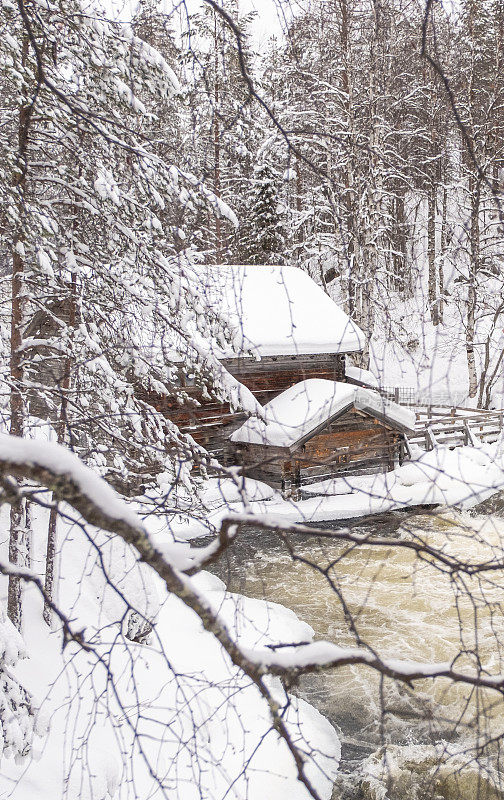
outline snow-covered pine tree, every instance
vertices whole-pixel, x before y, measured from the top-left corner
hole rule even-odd
[[[281,58],[282,68],[278,85],[271,88],[282,129],[289,132],[291,160],[288,166],[294,175],[290,185],[291,259],[311,272],[327,287],[338,277],[339,293],[347,309],[370,337],[373,329],[376,276],[383,263],[384,232],[380,214],[384,192],[379,168],[381,127],[375,62],[380,58],[378,41],[371,49],[369,45],[375,36],[373,11],[352,0],[342,2],[316,2],[293,19]]]
[[[0,612],[0,760],[4,757],[14,757],[18,763],[30,752],[34,736],[42,732],[42,725],[37,719],[36,711],[31,695],[21,684],[17,678],[14,670],[19,660],[26,657],[26,650],[24,642],[20,634],[1,609]]]
[[[2,365],[11,385],[11,402],[24,426],[30,414],[46,419],[57,429],[59,437],[127,493],[134,493],[161,471],[173,468],[174,480],[188,481],[191,462],[205,455],[144,399],[149,388],[175,399],[183,394],[177,376],[181,362],[205,389],[237,402],[236,383],[225,374],[204,341],[223,341],[228,335],[216,312],[205,310],[188,257],[178,255],[181,240],[170,219],[162,219],[165,209],[175,205],[194,216],[204,208],[236,225],[235,213],[193,174],[166,160],[158,141],[149,137],[159,107],[178,106],[179,83],[170,65],[153,46],[136,36],[131,26],[107,22],[105,14],[85,12],[77,0],[46,8],[23,7],[23,14],[9,2],[3,2],[0,43],[7,121],[0,134],[5,179],[2,183],[2,207],[7,209],[3,257],[12,276],[13,329],[11,363]],[[11,562],[27,563],[27,547],[19,540],[20,520],[13,522]],[[13,594],[11,614],[20,626],[19,597]]]
[[[284,263],[285,237],[283,222],[283,207],[280,203],[277,187],[278,178],[270,165],[264,163],[254,168],[252,184],[248,194],[249,200],[249,209],[248,216],[243,225],[243,239],[242,244],[244,255],[244,263],[259,264]]]
[[[183,37],[187,45],[184,56],[186,135],[183,151],[187,163],[201,174],[214,193],[232,207],[241,221],[248,213],[247,196],[256,157],[256,148],[261,140],[261,131],[258,125],[257,108],[252,102],[248,86],[242,74],[236,34],[217,11],[207,5],[188,18],[188,25]],[[222,220],[203,210],[195,220],[189,239],[194,240],[208,261],[219,263],[240,261],[242,253],[242,231],[224,225]],[[253,55],[250,43],[249,29],[253,14],[241,14],[236,0],[225,0],[222,7],[232,20],[240,36],[240,45],[247,71],[254,76]]]
[[[464,309],[465,347],[469,378],[469,397],[478,397],[479,404],[489,405],[493,385],[501,370],[501,353],[490,357],[490,340],[502,325],[503,313],[502,301],[502,234],[504,223],[504,212],[499,172],[501,168],[504,137],[504,80],[502,68],[504,53],[504,8],[499,0],[486,0],[478,4],[471,0],[465,0],[460,6],[460,16],[456,31],[456,43],[460,68],[463,77],[460,104],[465,136],[461,137],[461,160],[463,182],[465,186],[463,212],[467,221],[462,232],[463,269],[457,278],[456,293],[459,308]]]

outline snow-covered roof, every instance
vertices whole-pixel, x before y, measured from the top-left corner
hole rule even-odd
[[[359,368],[349,364],[345,365],[345,375],[350,379],[374,388],[378,388],[378,381],[374,374],[367,370]]]
[[[250,352],[259,357],[265,356],[353,352],[363,350],[365,338],[361,330],[303,270],[290,266],[197,265],[196,269],[200,278],[201,291],[207,303],[217,311],[229,324],[230,331],[234,332],[233,343],[227,352],[218,353],[219,357],[234,357]]]
[[[362,411],[380,419],[405,432],[413,432],[415,423],[415,416],[413,412],[381,397],[377,392],[360,388],[350,384],[320,379],[308,379],[291,387],[276,397],[264,406],[264,420],[252,416],[237,430],[230,437],[232,441],[290,448],[298,444],[321,426],[352,408]]]
[[[389,422],[399,429],[406,433],[414,433],[416,418],[414,411],[382,397],[378,392],[368,389],[356,388],[354,403],[356,409],[369,414],[385,421]]]

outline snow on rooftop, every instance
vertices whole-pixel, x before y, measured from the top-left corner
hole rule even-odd
[[[233,344],[229,351],[220,353],[219,357],[232,357],[250,352],[257,357],[265,356],[353,352],[363,350],[365,338],[361,330],[303,270],[290,266],[279,266],[199,265],[194,268],[198,274],[202,291],[207,303],[228,321],[230,330],[234,331]]]
[[[414,433],[416,418],[415,413],[410,409],[402,406],[392,401],[385,399],[377,392],[367,389],[357,388],[354,403],[355,407],[360,410],[376,416],[385,418],[406,432]]]
[[[282,447],[291,447],[324,423],[353,407],[389,421],[404,431],[413,431],[415,423],[415,416],[413,412],[383,398],[376,392],[349,384],[321,379],[308,379],[289,388],[264,406],[264,419],[251,417],[229,437],[232,441]]]
[[[368,370],[362,369],[349,364],[345,365],[345,373],[346,377],[358,382],[374,388],[378,388],[378,381],[374,374]]]

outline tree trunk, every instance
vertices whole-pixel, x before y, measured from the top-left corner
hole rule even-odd
[[[44,586],[47,598],[54,602],[54,592],[55,574],[56,552],[57,521],[58,517],[57,504],[50,511],[48,527],[48,533],[46,555],[46,561],[45,582]],[[52,624],[52,611],[46,600],[44,603],[43,619],[50,628]]]
[[[356,230],[357,226],[354,210],[354,163],[353,152],[354,128],[352,98],[352,86],[350,78],[350,55],[348,5],[347,0],[339,0],[341,15],[340,42],[342,54],[341,77],[342,87],[344,94],[344,105],[349,138],[349,147],[348,160],[343,170],[345,187],[343,197],[346,213],[346,241],[343,242],[347,264],[346,276],[342,283],[342,288],[345,296],[344,307],[349,316],[353,318],[356,312],[356,297],[357,289],[355,281],[355,272],[359,267],[359,257]],[[336,217],[336,231],[340,225]]]
[[[45,591],[48,599],[54,601],[54,591],[56,568],[57,536],[57,526],[58,512],[57,505],[51,508],[49,519],[46,554],[45,581]],[[57,432],[57,440],[60,445],[65,441],[65,430],[67,419],[68,392],[71,383],[72,359],[70,355],[66,357],[61,386],[61,400]],[[77,312],[77,281],[76,274],[72,272],[69,299],[68,325],[72,339],[76,324]],[[52,611],[46,600],[44,604],[43,618],[50,628],[52,621]],[[74,209],[74,221],[76,211]]]
[[[441,251],[439,261],[438,277],[439,283],[439,322],[443,323],[444,307],[444,263],[448,246],[447,215],[447,189],[445,184],[443,189],[442,206],[441,237]]]
[[[295,163],[296,179],[296,208],[298,220],[297,237],[298,242],[301,246],[303,242],[303,236],[304,226],[299,224],[301,218],[302,206],[303,184],[299,160],[297,158]]]
[[[214,61],[215,72],[214,95],[213,130],[214,160],[214,184],[213,189],[215,194],[219,199],[221,196],[221,185],[220,152],[221,146],[220,139],[219,110],[220,88],[219,89],[218,71],[219,67],[218,60],[218,51],[217,15],[215,12],[214,43],[215,52]],[[222,263],[222,225],[218,210],[216,210],[215,219],[216,253],[216,264]]]
[[[391,238],[392,242],[392,274],[390,283],[393,288],[401,292],[406,296],[409,296],[411,292],[411,280],[408,280],[406,274],[406,251],[407,245],[404,191],[401,187],[397,187],[395,193],[393,203],[392,226]]]
[[[437,288],[436,261],[436,191],[434,183],[429,188],[427,195],[427,201],[428,207],[427,212],[427,246],[428,268],[428,297],[431,319],[434,326],[438,325],[439,321],[439,314]]]
[[[466,350],[469,380],[469,397],[476,397],[478,384],[474,346],[476,322],[477,289],[476,282],[480,264],[480,236],[479,225],[480,193],[481,189],[480,180],[471,175],[469,185],[471,204],[470,243],[470,259],[467,304],[466,339]]]
[[[25,88],[19,113],[18,142],[17,162],[14,168],[13,179],[13,187],[16,192],[17,220],[13,239],[12,260],[10,350],[10,376],[11,380],[10,403],[10,435],[21,437],[24,432],[24,406],[22,390],[22,381],[23,377],[21,352],[23,323],[23,283],[25,255],[24,243],[27,164],[28,137],[33,105],[28,103]],[[25,500],[21,500],[11,505],[10,518],[9,562],[21,566],[28,566],[30,558],[29,526]],[[8,617],[19,631],[22,624],[21,583],[19,577],[9,576],[7,606]],[[25,37],[22,48],[22,60],[25,64],[28,52],[28,41]]]

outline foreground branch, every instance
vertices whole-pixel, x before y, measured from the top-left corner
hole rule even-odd
[[[205,601],[191,585],[190,578],[178,572],[152,544],[147,532],[139,518],[104,480],[81,462],[74,454],[58,444],[26,440],[6,435],[0,435],[0,475],[31,480],[52,490],[56,501],[69,503],[89,523],[96,527],[118,535],[137,550],[141,560],[151,566],[163,580],[169,592],[173,593],[198,615],[204,628],[216,637],[232,661],[255,685],[268,704],[274,727],[287,746],[295,763],[299,779],[314,800],[320,800],[319,796],[305,773],[305,760],[292,739],[277,703],[263,681],[265,670],[248,659],[231,637],[227,629]]]
[[[417,680],[442,677],[455,682],[494,690],[504,695],[504,675],[492,676],[482,671],[473,674],[459,672],[453,668],[453,663],[425,664],[395,659],[382,659],[365,647],[343,648],[328,642],[318,642],[259,651],[240,648],[203,597],[195,589],[189,577],[176,569],[152,543],[140,519],[104,480],[87,467],[74,455],[59,445],[26,440],[0,434],[0,476],[34,481],[52,490],[57,501],[70,503],[89,524],[120,536],[136,549],[141,560],[151,566],[163,580],[169,592],[173,593],[198,615],[205,629],[213,634],[223,647],[231,660],[255,685],[268,704],[274,727],[289,749],[297,767],[298,777],[314,799],[319,798],[305,773],[305,761],[291,737],[278,706],[262,679],[268,674],[278,675],[291,683],[304,673],[355,664],[365,665],[388,677],[410,684]],[[203,551],[200,565],[207,563],[222,552],[241,527],[252,524],[256,527],[276,531],[284,535],[288,532],[331,537],[358,544],[412,548],[421,556],[428,556],[431,563],[438,562],[450,570],[465,568],[452,557],[424,543],[363,536],[344,530],[335,532],[298,525],[282,524],[278,519],[258,518],[253,515],[238,515],[224,520],[218,542]],[[44,596],[43,584],[30,571],[17,569],[19,577],[34,582]],[[78,635],[68,631],[68,620],[55,608],[69,636],[83,646]],[[13,570],[12,565],[3,565],[3,571]],[[475,565],[466,565],[466,569],[474,569]]]
[[[72,641],[79,645],[82,649],[88,652],[94,649],[85,641],[84,634],[84,630],[78,631],[74,631],[67,616],[54,603],[46,591],[42,581],[39,576],[29,569],[12,564],[8,562],[0,561],[0,574],[10,577],[15,577],[23,581],[34,584],[42,596],[46,605],[58,618],[61,622],[64,636],[63,647],[70,641]]]

